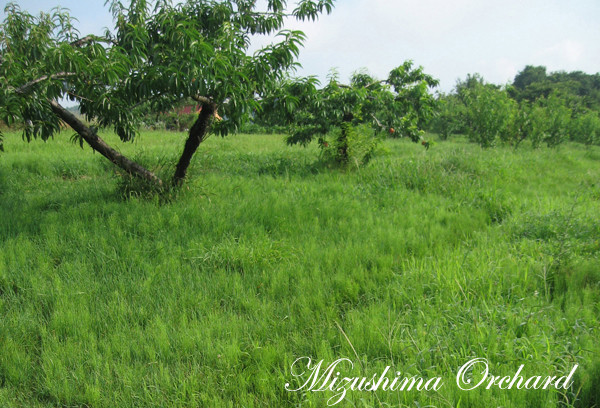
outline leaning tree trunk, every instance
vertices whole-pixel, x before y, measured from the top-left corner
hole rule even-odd
[[[188,167],[195,152],[199,146],[205,139],[211,123],[216,113],[217,105],[211,102],[206,102],[201,105],[202,107],[197,119],[190,129],[188,139],[187,139],[181,156],[176,168],[173,180],[173,185],[180,185],[186,177]]]
[[[153,173],[142,166],[123,155],[111,147],[93,131],[73,114],[65,109],[57,102],[53,100],[50,104],[53,112],[58,116],[82,137],[91,147],[116,165],[130,174],[157,185],[162,185],[162,181]]]

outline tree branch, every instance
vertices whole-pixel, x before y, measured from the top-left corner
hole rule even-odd
[[[373,118],[379,127],[384,128],[384,127],[375,115],[371,113],[372,118]]]
[[[55,74],[42,76],[25,84],[20,87],[15,89],[16,93],[23,95],[33,86],[39,83],[49,79],[53,80],[65,78],[77,75],[76,73],[70,72],[60,72]],[[70,43],[71,46],[79,48],[93,41],[109,43],[110,45],[115,43],[110,39],[93,35],[89,35],[80,39]],[[0,65],[3,61],[2,56],[0,56]]]
[[[367,88],[368,88],[374,85],[386,83],[388,83],[388,80],[379,80],[377,81],[377,80],[375,81],[370,84],[364,87]]]
[[[93,102],[92,100],[79,95],[74,93],[70,91],[67,91],[67,94],[71,96],[76,99],[84,100],[89,102]]]
[[[116,165],[130,174],[141,178],[156,185],[162,185],[162,181],[153,173],[142,166],[126,157],[111,147],[92,130],[73,114],[61,106],[55,99],[50,102],[52,111],[79,134],[91,147]]]
[[[100,37],[93,35],[89,35],[78,40],[77,40],[70,43],[71,46],[79,48],[89,43],[94,41],[99,42],[103,42],[105,43],[115,45],[114,41],[108,38]]]
[[[139,101],[130,108],[130,110],[133,110],[144,104],[164,96],[166,95],[162,93],[158,93],[146,98]],[[179,101],[181,99],[180,97]]]
[[[386,80],[377,80],[363,87],[364,88],[366,89],[378,84],[382,84],[387,83],[389,82]],[[350,85],[337,83],[337,86],[341,88],[350,89],[353,87]]]
[[[192,96],[192,99],[204,104],[212,104],[216,105],[214,101],[211,99],[207,97],[198,95],[194,95],[196,96]]]
[[[218,104],[216,103],[211,99],[207,97],[196,95],[191,98],[199,102],[204,105],[208,105],[212,111],[214,111],[213,115],[216,120],[218,121],[222,121],[223,119],[218,113]]]
[[[45,75],[29,82],[19,87],[14,90],[17,94],[25,95],[30,88],[37,84],[46,80],[61,79],[78,75],[76,73],[68,72],[60,72],[55,74],[49,75]]]

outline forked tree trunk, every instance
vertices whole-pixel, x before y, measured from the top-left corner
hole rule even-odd
[[[173,180],[173,185],[180,185],[186,177],[188,167],[195,152],[199,146],[205,139],[209,128],[212,121],[215,116],[217,107],[215,103],[209,102],[202,103],[202,109],[198,116],[198,118],[190,129],[188,139],[187,139],[181,156],[176,168]]]
[[[111,147],[93,131],[73,114],[64,108],[57,101],[50,101],[51,107],[54,113],[58,116],[82,137],[91,147],[116,165],[130,174],[157,185],[163,185],[162,180],[153,173],[142,166],[123,155]],[[188,167],[194,154],[201,142],[205,140],[210,125],[216,113],[217,105],[211,102],[202,103],[202,109],[198,116],[197,120],[191,128],[181,156],[177,164],[173,180],[173,185],[180,185],[186,177]]]
[[[91,147],[116,165],[130,174],[157,185],[162,185],[162,181],[153,173],[142,166],[123,155],[111,147],[93,131],[74,115],[55,101],[50,101],[52,111],[58,116],[82,137]]]

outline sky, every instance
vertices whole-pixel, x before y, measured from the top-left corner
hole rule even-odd
[[[508,84],[527,65],[544,65],[550,71],[582,71],[592,74],[600,71],[600,0],[337,0],[332,14],[323,16],[316,22],[290,22],[289,28],[300,29],[308,35],[299,59],[302,66],[295,75],[317,75],[323,82],[333,67],[338,71],[342,80],[348,79],[354,70],[365,69],[376,78],[386,78],[389,71],[409,59],[424,67],[425,72],[440,80],[439,91],[450,92],[458,79],[464,79],[467,74],[480,73],[489,83]],[[79,21],[78,27],[82,34],[101,34],[104,27],[112,27],[112,18],[102,0],[16,0],[17,4],[32,13],[46,11],[56,5],[68,8]],[[256,46],[271,40],[258,39]]]

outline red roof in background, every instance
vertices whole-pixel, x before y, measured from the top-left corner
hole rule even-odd
[[[185,114],[196,113],[200,111],[201,110],[201,106],[199,105],[186,105],[182,107],[176,112],[179,114]]]

